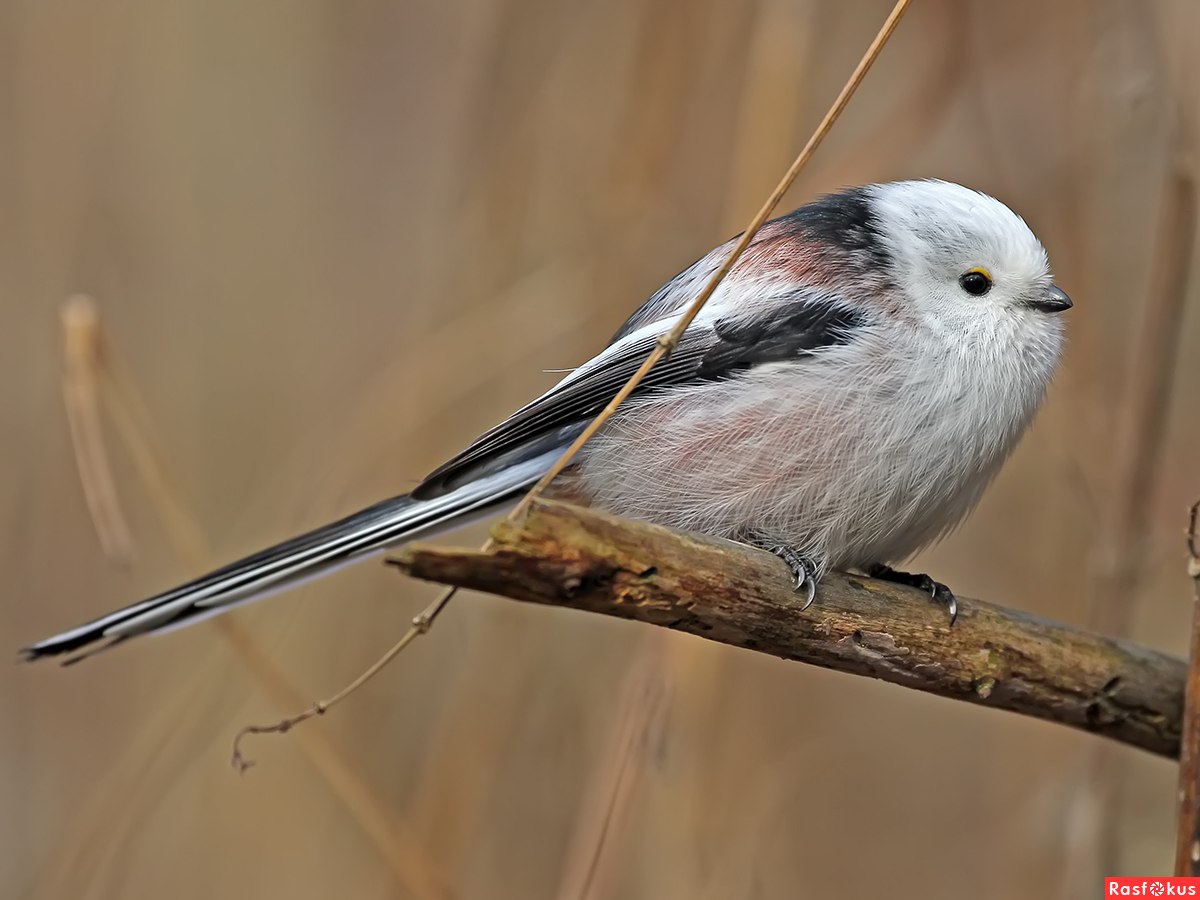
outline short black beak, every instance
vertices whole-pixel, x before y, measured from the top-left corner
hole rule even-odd
[[[1061,312],[1071,308],[1073,304],[1069,297],[1058,287],[1051,285],[1049,289],[1040,297],[1026,301],[1029,306],[1043,312]]]

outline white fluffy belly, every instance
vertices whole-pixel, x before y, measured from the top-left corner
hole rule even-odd
[[[968,379],[944,371],[919,384],[881,369],[876,361],[873,371],[851,379],[843,368],[836,384],[822,377],[823,365],[789,363],[761,368],[736,378],[678,389],[665,395],[631,402],[582,453],[578,482],[593,503],[624,516],[735,539],[757,532],[799,550],[824,570],[900,561],[953,528],[972,508],[1027,423],[1041,395],[1042,385],[999,423],[980,401]]]

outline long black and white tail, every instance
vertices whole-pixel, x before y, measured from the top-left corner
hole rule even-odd
[[[464,485],[441,496],[421,501],[407,494],[383,501],[342,519],[232,563],[185,584],[36,643],[21,650],[26,660],[79,652],[63,662],[67,665],[136,636],[167,631],[203,620],[403,542],[447,530],[512,500],[535,482],[554,460],[557,450]]]

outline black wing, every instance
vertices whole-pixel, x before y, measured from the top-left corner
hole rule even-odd
[[[866,323],[864,316],[839,298],[800,289],[758,303],[750,316],[730,316],[694,322],[672,354],[653,368],[634,391],[634,396],[644,396],[671,386],[730,377],[753,366],[804,357],[821,348],[848,343]],[[434,471],[411,494],[418,499],[432,499],[471,481],[570,443],[617,393],[651,353],[660,335],[668,330],[675,319],[663,320],[662,328],[623,337],[544,394],[477,439],[467,449]]]
[[[868,188],[850,188],[837,193],[824,195],[785,215],[765,223],[731,271],[726,284],[736,283],[740,277],[759,271],[765,266],[786,267],[800,256],[832,249],[838,252],[841,265],[856,271],[860,277],[886,270],[890,263],[878,234]],[[725,260],[740,237],[740,233],[717,247],[669,280],[629,317],[613,337],[616,341],[651,323],[681,312]]]

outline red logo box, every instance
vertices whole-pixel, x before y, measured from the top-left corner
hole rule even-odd
[[[1151,898],[1200,897],[1200,877],[1115,877],[1105,879],[1104,898]]]

